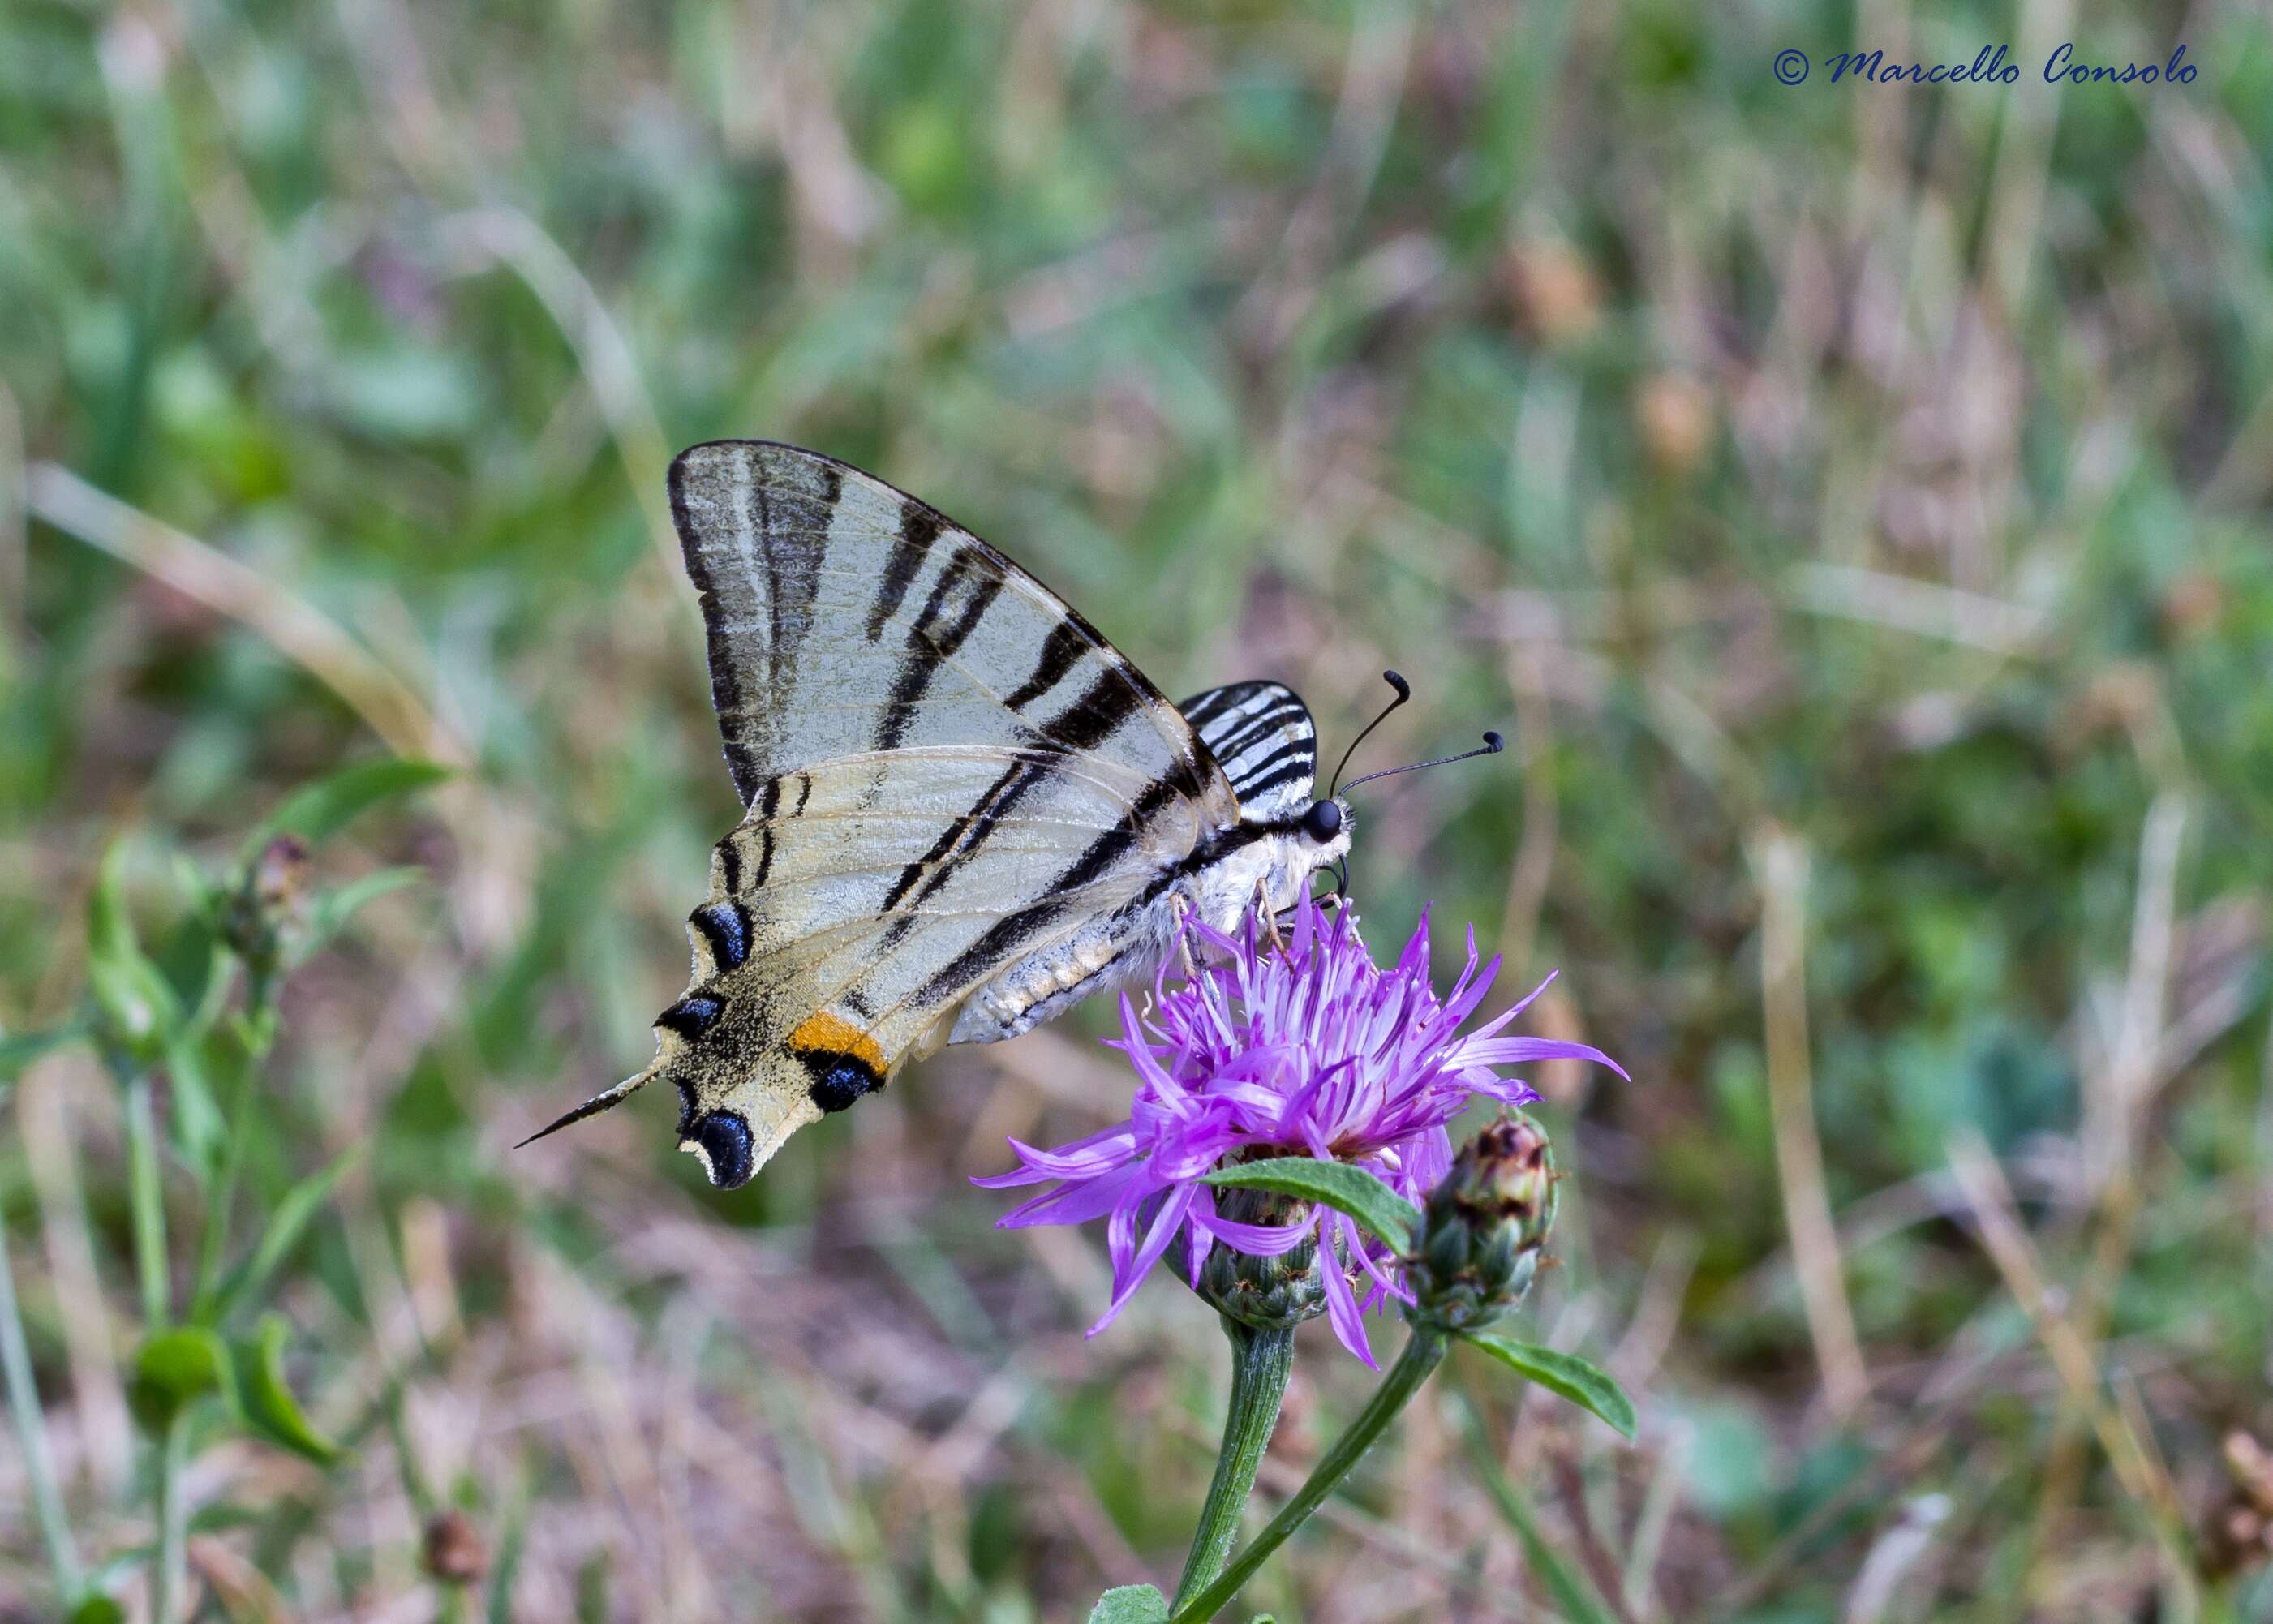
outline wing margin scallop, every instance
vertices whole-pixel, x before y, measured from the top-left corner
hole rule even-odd
[[[694,962],[687,991],[658,1017],[656,1059],[639,1081],[669,1076],[682,1098],[682,1135],[720,1111],[737,1116],[752,1128],[750,1171],[797,1126],[881,1087],[904,1061],[938,1043],[966,997],[1016,956],[1045,948],[1139,898],[1199,840],[1199,808],[1163,799],[1157,785],[1075,769],[1056,752],[903,751],[841,760],[762,785],[747,818],[715,851],[710,898],[689,917]],[[971,809],[949,821],[950,841],[931,834],[934,824],[859,808],[881,767],[888,805],[926,795],[952,797]],[[1035,784],[1013,805],[1001,785]]]
[[[656,1018],[656,1051],[647,1068],[559,1117],[532,1140],[611,1107],[658,1077],[671,1080],[681,1101],[681,1141],[701,1151],[714,1182],[729,1188],[746,1179],[795,1129],[883,1084],[904,1060],[928,1049],[966,997],[1016,955],[1044,949],[1146,894],[1198,843],[1203,808],[1137,774],[1047,751],[910,749],[834,761],[764,782],[742,823],[715,849],[709,898],[688,917],[694,962],[686,991]],[[1028,768],[1039,769],[1039,788],[986,813],[985,790]],[[926,817],[881,810],[924,799],[965,808]],[[881,785],[877,806],[861,804]]]

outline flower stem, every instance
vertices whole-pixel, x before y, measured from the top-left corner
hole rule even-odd
[[[1262,1563],[1314,1512],[1344,1479],[1427,1379],[1444,1355],[1448,1342],[1441,1331],[1416,1325],[1402,1354],[1367,1403],[1298,1490],[1262,1531],[1213,1581],[1188,1600],[1181,1599],[1171,1613],[1170,1624],[1204,1624],[1226,1605]]]
[[[85,1577],[47,1447],[47,1436],[15,1291],[12,1266],[7,1255],[4,1231],[0,1231],[0,1366],[4,1366],[11,1412],[23,1454],[25,1474],[56,1586],[67,1607],[77,1604]]]
[[[1293,1366],[1293,1329],[1258,1330],[1226,1316],[1221,1322],[1232,1349],[1233,1380],[1224,1433],[1214,1474],[1175,1598],[1179,1605],[1221,1573],[1237,1537],[1242,1516],[1278,1417]]]
[[[166,1328],[170,1319],[164,1211],[151,1085],[147,1073],[138,1073],[125,1081],[124,1115],[128,1143],[130,1207],[146,1329],[152,1333]]]
[[[181,1481],[187,1462],[187,1430],[185,1415],[176,1414],[168,1423],[160,1447],[156,1500],[159,1545],[152,1615],[153,1624],[176,1624],[186,1590],[186,1527]]]
[[[171,1311],[163,1196],[151,1083],[147,1073],[136,1073],[124,1081],[124,1116],[128,1146],[129,1196],[146,1333],[154,1335],[170,1325]],[[186,1584],[186,1537],[180,1481],[186,1463],[187,1435],[184,1418],[177,1413],[169,1421],[159,1444],[155,1492],[158,1548],[152,1614],[153,1624],[175,1624]]]

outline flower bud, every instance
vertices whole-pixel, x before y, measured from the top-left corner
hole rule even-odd
[[[453,1508],[436,1513],[426,1522],[422,1540],[422,1563],[428,1575],[445,1584],[461,1586],[472,1584],[482,1577],[488,1565],[488,1550],[470,1520],[462,1511]]]
[[[1313,1228],[1311,1235],[1284,1254],[1274,1256],[1250,1255],[1220,1244],[1211,1246],[1194,1289],[1200,1297],[1225,1316],[1257,1330],[1288,1330],[1325,1311],[1326,1300]],[[1217,1215],[1227,1220],[1275,1228],[1303,1222],[1310,1216],[1310,1203],[1285,1194],[1238,1188],[1216,1190]],[[1182,1278],[1191,1279],[1185,1235],[1181,1233],[1171,1247],[1171,1261]]]
[[[228,899],[221,922],[222,936],[240,956],[264,974],[273,971],[280,961],[286,934],[300,922],[311,864],[308,847],[294,835],[281,834],[270,840],[250,865],[240,886]]]
[[[1520,1113],[1501,1118],[1460,1149],[1445,1178],[1432,1190],[1423,1209],[1416,1254],[1407,1266],[1407,1279],[1416,1298],[1414,1315],[1451,1331],[1477,1328],[1489,1324],[1522,1298],[1531,1285],[1556,1211],[1555,1173],[1549,1141],[1537,1124]]]

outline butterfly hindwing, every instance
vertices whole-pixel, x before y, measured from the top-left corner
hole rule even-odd
[[[1306,706],[1292,689],[1275,681],[1250,680],[1210,689],[1182,702],[1178,707],[1227,776],[1236,797],[1243,821],[1272,820],[1298,814],[1311,800],[1317,767],[1316,730]]]
[[[724,1111],[748,1127],[753,1168],[791,1131],[883,1085],[907,1059],[937,1045],[958,1006],[1009,961],[1034,954],[1121,908],[1194,845],[1202,831],[1192,803],[1144,806],[1145,781],[1056,752],[930,747],[840,759],[761,784],[746,818],[714,853],[710,898],[689,917],[695,966],[687,992],[658,1020],[658,1066],[681,1095],[683,1137],[701,1147],[705,1120]],[[735,1171],[707,1147],[714,1178]]]

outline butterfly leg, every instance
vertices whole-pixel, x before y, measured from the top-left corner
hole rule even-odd
[[[1196,984],[1199,979],[1199,972],[1189,947],[1189,932],[1186,929],[1187,918],[1189,910],[1184,897],[1171,894],[1170,903],[1175,924],[1175,948],[1187,980]]]
[[[1259,880],[1256,888],[1256,909],[1263,920],[1266,936],[1273,949],[1282,956],[1287,956],[1287,948],[1279,930],[1276,910],[1272,906],[1262,884]]]

